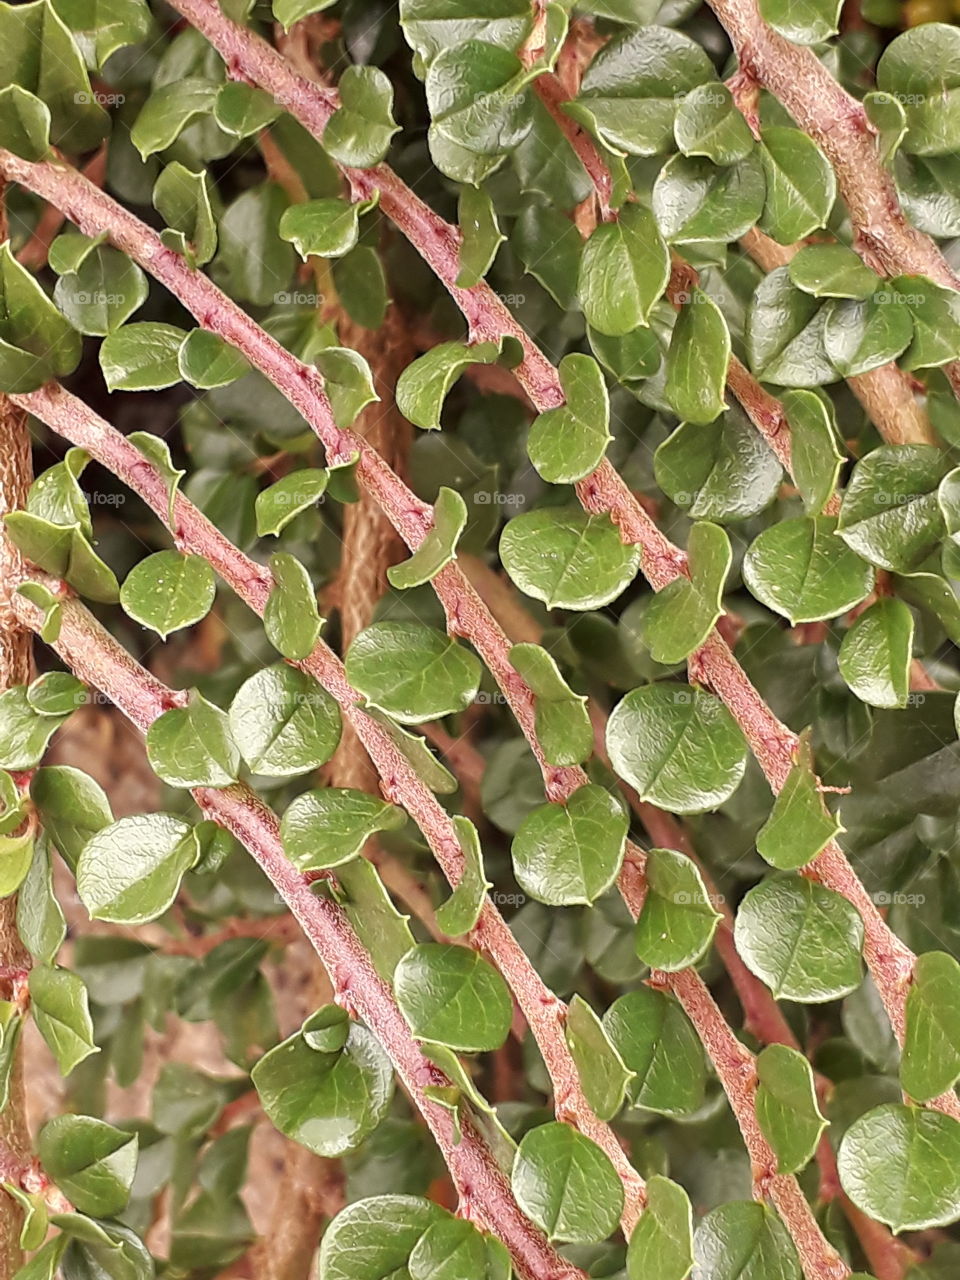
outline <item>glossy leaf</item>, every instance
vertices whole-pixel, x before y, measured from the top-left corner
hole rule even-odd
[[[722,529],[710,523],[699,522],[690,529],[687,548],[687,565],[689,576],[681,575],[652,597],[643,616],[640,635],[655,661],[668,665],[683,661],[706,640],[722,611],[722,595],[732,561],[732,552],[729,539]]]
[[[413,948],[399,961],[394,976],[394,989],[397,1001],[416,1038],[437,1042],[463,1052],[489,1051],[500,1047],[508,1034],[513,1008],[508,988],[499,973],[478,953],[460,946],[427,943]]]
[[[941,951],[930,951],[918,957],[906,1001],[906,1031],[900,1071],[901,1081],[905,1092],[918,1101],[924,1102],[952,1088],[960,1074],[960,969],[953,957]]]
[[[757,850],[770,864],[782,870],[796,869],[812,861],[843,829],[838,818],[829,812],[825,805],[814,769],[814,762],[808,734],[803,734],[800,739],[795,762],[774,802],[773,810],[756,837]]]
[[[377,831],[394,830],[403,825],[406,816],[397,807],[360,791],[334,788],[323,788],[306,792],[296,798],[283,815],[280,831],[285,852],[300,871],[310,871],[339,866],[359,855],[367,839]]]
[[[633,1074],[626,1066],[591,1006],[576,994],[570,1001],[564,1029],[565,1038],[578,1072],[587,1101],[600,1119],[610,1120],[618,1113],[623,1103],[627,1086]]]
[[[601,223],[592,233],[584,248],[580,264],[579,295],[584,314],[590,326],[602,334],[622,336],[647,323],[651,309],[664,290],[669,279],[670,263],[666,245],[651,214],[640,205],[629,205],[616,221]]]
[[[766,177],[766,199],[759,223],[759,228],[781,244],[792,244],[826,224],[836,195],[836,181],[833,169],[814,141],[799,130],[781,126],[771,126],[763,130],[760,151]]]
[[[61,1074],[66,1076],[81,1062],[99,1050],[94,1039],[94,1029],[89,1010],[87,990],[82,980],[69,970],[39,965],[30,971],[29,988],[32,1015],[39,1031],[56,1058]]]
[[[704,426],[688,423],[681,424],[657,449],[654,458],[654,470],[657,482],[667,495],[692,518],[722,522],[741,520],[757,514],[773,501],[782,480],[782,470],[775,456],[740,410],[732,406],[717,422]]]
[[[775,1210],[761,1202],[731,1201],[714,1209],[701,1220],[694,1237],[694,1252],[696,1271],[715,1280],[802,1280],[802,1272],[792,1241]]]
[[[223,788],[237,780],[240,768],[240,753],[232,738],[228,717],[221,709],[208,701],[196,690],[192,690],[187,705],[170,709],[155,719],[149,728],[146,737],[147,752],[151,767],[158,776],[170,786],[186,788],[201,787]]]
[[[589,905],[614,882],[622,864],[627,830],[627,821],[621,806],[602,786],[588,784],[578,788],[564,805],[548,804],[533,810],[520,826],[512,845],[514,870],[519,884],[532,898],[553,906]]]
[[[578,508],[540,508],[515,517],[506,526],[500,542],[500,555],[508,575],[521,590],[551,608],[592,609],[616,599],[634,577],[639,564],[639,549],[623,544],[616,527],[607,515],[590,515]]]
[[[77,887],[80,898],[92,917],[122,924],[140,924],[157,918],[170,906],[177,894],[182,876],[196,863],[200,850],[189,824],[169,814],[155,813],[123,818],[96,831],[83,845],[77,864]]]
[[[533,423],[528,440],[528,451],[534,466],[543,479],[553,484],[571,483],[581,479],[595,469],[602,459],[612,437],[609,432],[609,403],[605,381],[598,365],[591,357],[575,353],[563,357],[558,370],[565,397],[565,405],[541,413]]]
[[[615,1229],[623,1203],[622,1185],[608,1157],[589,1139],[570,1126],[554,1122],[530,1130],[521,1142],[511,1175],[513,1193],[521,1208],[553,1241],[591,1243],[604,1239]]]
[[[417,426],[427,430],[440,429],[440,415],[447,393],[466,368],[473,363],[486,364],[493,363],[500,354],[496,343],[487,342],[470,345],[453,342],[438,345],[409,365],[400,376],[396,389],[396,404],[402,414]]]
[[[339,709],[331,696],[310,676],[284,664],[276,664],[263,669],[245,681],[234,698],[229,711],[230,730],[244,760],[254,772],[273,777],[290,777],[318,768],[331,757],[339,742],[341,725]]]
[[[748,125],[735,104],[729,89],[722,82],[714,81],[695,87],[679,104],[674,123],[674,131],[677,144],[683,154],[689,156],[703,156],[720,165],[730,165],[742,159],[753,149],[754,141]]]
[[[839,616],[866,597],[873,585],[874,573],[870,565],[840,541],[836,517],[816,516],[784,520],[763,531],[749,547],[743,565],[744,581],[754,596],[776,612],[786,616],[794,624]]]
[[[859,985],[862,975],[863,922],[855,907],[837,893],[796,875],[767,879],[747,893],[738,910],[735,931],[737,949],[750,970],[770,986],[775,996],[803,1003],[819,1003],[847,994]]]
[[[271,643],[286,659],[299,660],[306,658],[316,645],[323,625],[318,609],[315,590],[306,569],[297,558],[287,553],[276,553],[270,557],[270,569],[274,582],[263,613],[264,628]]]
[[[460,258],[460,268],[456,283],[460,288],[473,288],[486,275],[492,264],[500,245],[505,239],[498,222],[494,205],[489,195],[482,188],[463,187],[459,198],[458,219],[461,237]]]
[[[485,877],[483,858],[479,835],[473,823],[466,817],[456,816],[452,819],[465,861],[462,876],[448,899],[436,909],[437,922],[442,931],[450,937],[458,937],[469,933],[476,925],[488,891],[493,886]]]
[[[441,486],[434,505],[433,525],[409,559],[388,569],[387,577],[393,587],[403,589],[419,586],[431,580],[448,564],[456,558],[456,545],[467,523],[468,513],[463,498],[454,490]]]
[[[857,617],[843,637],[838,656],[839,670],[845,682],[860,699],[870,705],[881,708],[905,707],[908,701],[914,629],[914,618],[906,604],[894,597],[881,597]]]
[[[635,941],[638,956],[651,968],[672,971],[685,968],[699,960],[710,945],[720,916],[712,904],[696,864],[686,855],[667,849],[653,849],[648,852],[646,864],[647,893],[637,922]]]
[[[757,1118],[763,1133],[777,1157],[777,1171],[782,1174],[799,1172],[812,1158],[826,1121],[819,1111],[812,1068],[806,1058],[797,1050],[782,1044],[772,1044],[765,1047],[757,1057],[758,1087],[756,1097]]]
[[[184,331],[172,325],[155,322],[140,322],[125,325],[109,334],[100,347],[100,364],[109,391],[138,391],[162,389],[180,382],[179,355],[180,349],[187,335]]]
[[[843,460],[827,408],[820,396],[811,391],[794,390],[784,393],[782,401],[790,429],[793,476],[804,502],[804,509],[808,515],[819,515],[835,491]]]
[[[8,243],[0,245],[0,389],[13,393],[32,392],[52,377],[65,376],[76,368],[81,355],[80,336],[45,294],[33,276],[16,260]],[[6,5],[6,13],[36,12],[45,8],[45,0],[37,0],[36,4],[19,6],[16,10]]]
[[[919,567],[935,548],[943,534],[943,518],[937,502],[937,488],[947,469],[942,453],[931,445],[883,445],[870,452],[857,463],[846,491],[837,528],[839,535],[857,553],[880,567],[903,573]]]
[[[202,557],[167,549],[147,557],[132,569],[125,580],[120,592],[120,601],[126,613],[136,621],[156,632],[164,641],[173,632],[195,624],[207,615],[214,601],[216,586],[213,570]]]
[[[553,657],[540,646],[529,643],[512,645],[509,656],[511,664],[521,675],[535,695],[535,728],[545,756],[550,765],[560,766],[581,763],[593,750],[593,730],[584,696],[575,694],[563,678]]]
[[[346,659],[347,678],[374,706],[403,723],[419,723],[464,710],[474,699],[478,690],[481,672],[480,663],[473,654],[439,631],[419,623],[373,623],[358,635],[350,647]]]
[[[729,712],[717,698],[701,690],[678,684],[655,684],[635,689],[618,704],[608,721],[606,739],[611,761],[618,774],[638,791],[640,798],[676,813],[696,813],[715,808],[733,794],[742,779],[746,760],[746,745]]]
[[[694,1265],[692,1209],[686,1192],[676,1183],[658,1174],[647,1181],[647,1205],[630,1239],[627,1254],[627,1280],[644,1280],[652,1274],[663,1280],[686,1280]]]
[[[94,1215],[109,1216],[117,1214],[126,1206],[137,1165],[138,1143],[136,1135],[127,1133],[90,1116],[64,1114],[49,1120],[41,1129],[38,1140],[38,1153],[46,1171],[80,1212]]]
[[[628,1084],[628,1095],[633,1105],[670,1116],[681,1116],[695,1111],[703,1103],[706,1074],[706,1067],[703,1049],[695,1031],[678,1003],[663,993],[647,987],[642,987],[616,999],[603,1017],[604,1029],[634,1077]]]

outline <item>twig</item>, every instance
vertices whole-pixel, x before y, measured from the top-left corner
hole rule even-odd
[[[439,1146],[456,1185],[463,1214],[499,1237],[508,1248],[521,1275],[532,1280],[585,1280],[583,1271],[561,1259],[539,1230],[520,1212],[505,1176],[468,1115],[462,1117],[459,1140],[450,1113],[425,1095],[425,1088],[448,1083],[443,1073],[426,1059],[412,1037],[390,991],[357,938],[341,909],[332,901],[315,895],[306,877],[291,865],[281,848],[278,819],[246,785],[235,784],[225,789],[197,788],[192,793],[203,814],[228,829],[249,852],[287,904],[327,969],[338,1003],[366,1023],[390,1057],[397,1074],[423,1114]],[[77,600],[64,599],[62,629],[54,648],[75,675],[102,691],[143,733],[170,704],[171,692],[135,661]],[[42,624],[42,613],[19,596],[15,606],[22,621],[37,631]]]
[[[624,1225],[630,1232],[644,1203],[644,1186],[609,1126],[598,1120],[586,1100],[563,1034],[564,1005],[547,989],[495,906],[487,899],[472,940],[490,954],[510,986],[541,1050],[554,1086],[558,1111],[601,1147],[614,1164],[625,1186]],[[386,797],[404,807],[416,821],[451,884],[458,883],[464,868],[464,857],[451,819],[381,726],[361,709],[362,698],[348,683],[341,660],[320,640],[311,655],[300,664],[332,694],[374,762]],[[83,448],[139,494],[165,524],[168,519],[168,501],[164,481],[157,469],[121,434],[70,393],[53,383],[36,392],[16,397],[17,402],[63,436]],[[224,581],[261,617],[273,584],[265,570],[231,544],[181,493],[177,495],[174,514],[180,546],[204,557]]]

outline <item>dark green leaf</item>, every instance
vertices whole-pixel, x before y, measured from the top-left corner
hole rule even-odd
[[[655,661],[668,665],[682,662],[705,641],[722,612],[722,595],[732,561],[732,550],[726,533],[716,525],[698,521],[690,531],[687,548],[687,565],[689,576],[681,575],[652,597],[644,613],[641,626],[641,636]]]
[[[584,248],[580,264],[579,295],[584,314],[590,326],[602,334],[622,336],[647,323],[651,309],[666,287],[670,272],[669,252],[651,213],[638,204],[631,204],[625,209],[616,221],[601,223],[591,235]]]
[[[403,590],[422,585],[431,580],[446,566],[456,558],[456,546],[467,522],[467,508],[460,494],[442,485],[434,504],[433,524],[420,544],[406,561],[387,569],[387,577],[393,587]]]
[[[504,530],[500,544],[500,555],[508,575],[521,590],[551,608],[592,609],[615,600],[635,576],[639,563],[639,549],[624,544],[616,527],[607,515],[591,515],[578,508],[565,507],[540,509],[512,518]]]
[[[339,708],[331,696],[309,675],[283,664],[276,664],[259,671],[242,685],[231,704],[229,715],[231,732],[243,758],[253,771],[273,777],[295,776],[321,766],[331,757],[339,742],[341,727]]]
[[[81,1213],[108,1216],[116,1215],[126,1206],[137,1165],[138,1138],[88,1115],[59,1115],[46,1123],[38,1136],[38,1153],[47,1173]]]
[[[274,582],[263,615],[264,626],[268,639],[283,656],[291,660],[302,660],[311,653],[319,638],[323,623],[318,610],[315,590],[305,567],[290,553],[276,553],[270,557],[270,568]]]
[[[609,404],[605,381],[598,365],[591,357],[574,353],[561,359],[558,372],[565,397],[565,405],[541,413],[533,423],[528,440],[528,451],[532,462],[543,479],[554,484],[570,483],[580,480],[598,466],[612,437],[609,432]]]
[[[93,1026],[89,1010],[87,989],[80,977],[66,969],[38,965],[30,971],[29,986],[32,1015],[41,1034],[56,1058],[61,1074],[66,1076],[82,1061],[99,1050],[94,1040]]]
[[[580,1078],[587,1101],[600,1119],[610,1120],[618,1113],[623,1103],[627,1086],[634,1075],[626,1066],[593,1009],[579,995],[574,995],[570,1002],[564,1028],[565,1037]]]
[[[801,735],[795,762],[776,798],[771,814],[756,836],[757,850],[770,864],[782,870],[796,869],[812,861],[843,829],[838,819],[827,810],[818,784],[808,735]]]
[[[912,613],[902,601],[894,597],[881,597],[861,614],[844,634],[838,657],[840,673],[851,690],[863,701],[875,707],[888,708],[905,707],[909,696],[914,622]]]
[[[765,1047],[757,1057],[757,1073],[759,1082],[756,1097],[757,1120],[777,1159],[777,1171],[782,1174],[799,1172],[811,1159],[827,1122],[821,1114],[818,1106],[813,1073],[808,1061],[799,1051],[782,1044],[772,1044]]]
[[[622,864],[628,824],[622,807],[604,787],[589,783],[578,788],[565,804],[546,804],[532,811],[521,824],[512,844],[512,856],[517,880],[526,893],[537,900],[555,906],[589,905],[614,882]]]
[[[951,1089],[960,1075],[960,967],[952,956],[940,951],[930,951],[918,957],[906,1001],[906,1031],[900,1071],[902,1085],[907,1094],[921,1103]]]
[[[124,924],[140,924],[157,918],[170,906],[177,894],[183,876],[197,861],[199,849],[190,824],[169,814],[155,813],[123,818],[97,831],[84,844],[77,865],[77,886],[80,897],[92,917]]]
[[[325,788],[306,792],[293,801],[283,816],[280,829],[284,850],[300,871],[318,870],[341,865],[359,855],[368,837],[378,831],[396,829],[403,825],[405,816],[401,810],[361,791],[333,788]]]
[[[651,968],[673,971],[688,967],[700,959],[711,943],[720,915],[713,906],[696,864],[686,855],[667,849],[653,849],[648,852],[646,864],[647,893],[637,923],[635,938],[637,954]]]
[[[855,467],[845,495],[838,526],[838,533],[854,551],[880,567],[903,573],[918,568],[936,547],[943,535],[943,517],[937,503],[937,489],[948,468],[943,453],[931,445],[883,445],[868,453]]]
[[[478,1052],[496,1049],[502,1045],[509,1031],[513,1007],[508,989],[500,973],[476,952],[460,946],[429,943],[412,948],[398,963],[394,977],[396,999],[416,1038],[438,1042],[463,1052]]]
[[[155,719],[149,727],[146,737],[147,754],[151,767],[168,785],[181,788],[208,787],[220,788],[228,786],[237,779],[240,768],[240,754],[232,738],[228,717],[222,710],[202,697],[197,690],[191,690],[188,705],[170,709]]]
[[[604,1239],[615,1230],[623,1205],[623,1188],[610,1160],[597,1145],[569,1125],[553,1122],[530,1130],[521,1141],[511,1175],[513,1193],[522,1209],[553,1240],[561,1242],[593,1243]]]
[[[870,565],[837,538],[837,517],[807,516],[782,521],[763,531],[749,547],[743,565],[744,581],[754,596],[775,611],[789,618],[793,624],[837,617],[869,595],[875,576]]]
[[[653,1275],[659,1280],[686,1280],[694,1264],[692,1211],[689,1199],[682,1187],[662,1175],[655,1175],[647,1181],[647,1205],[630,1238],[627,1254],[627,1280],[646,1280]]]
[[[419,723],[464,710],[476,698],[481,674],[480,663],[474,655],[442,632],[419,623],[378,622],[368,627],[355,638],[346,656],[347,679],[375,706],[403,723]]]

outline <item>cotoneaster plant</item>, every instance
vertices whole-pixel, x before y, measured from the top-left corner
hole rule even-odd
[[[960,1273],[960,759],[955,701],[960,682],[960,29],[929,6],[769,0],[279,0],[31,2],[0,6],[0,508],[0,1280],[845,1280],[950,1280]]]

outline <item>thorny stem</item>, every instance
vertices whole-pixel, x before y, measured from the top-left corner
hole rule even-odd
[[[307,878],[293,867],[282,850],[277,817],[246,785],[237,783],[225,789],[197,788],[191,793],[204,815],[229,830],[254,858],[294,915],[328,972],[338,1002],[367,1025],[388,1054],[399,1077],[426,1120],[445,1159],[460,1198],[460,1212],[504,1241],[520,1274],[529,1280],[585,1280],[583,1271],[560,1258],[543,1234],[520,1211],[506,1177],[468,1115],[461,1116],[461,1137],[456,1135],[453,1117],[424,1093],[427,1087],[449,1084],[445,1076],[423,1056],[390,992],[339,906],[315,894]],[[78,677],[104,693],[143,733],[168,706],[171,691],[135,661],[84,607],[73,599],[64,599],[61,633],[53,648]],[[15,605],[22,622],[39,631],[43,614],[19,596]]]
[[[563,1034],[564,1005],[547,989],[495,906],[487,899],[472,940],[491,955],[512,990],[545,1059],[557,1101],[562,1100],[564,1116],[601,1147],[613,1163],[625,1185],[624,1227],[629,1235],[641,1211],[645,1195],[643,1181],[630,1164],[613,1130],[596,1116],[586,1100]],[[464,868],[463,854],[452,821],[380,724],[361,709],[362,697],[349,685],[342,662],[322,640],[307,659],[297,664],[316,678],[335,699],[377,768],[385,797],[403,806],[417,823],[451,884],[458,883]],[[158,470],[123,435],[68,392],[52,383],[38,391],[15,397],[20,404],[62,436],[87,451],[139,495],[166,525],[169,517],[166,485]],[[273,584],[268,573],[234,546],[179,492],[173,513],[182,548],[204,557],[217,573],[255,613],[262,616]]]
[[[360,452],[358,473],[409,545],[417,546],[430,525],[431,507],[416,498],[364,440],[335,426],[319,372],[294,358],[203,275],[191,269],[139,220],[67,166],[28,162],[0,150],[0,167],[8,176],[60,207],[89,235],[107,231],[114,243],[174,292],[206,328],[230,342],[283,393],[313,427],[335,460]],[[382,207],[392,206],[411,215],[398,223],[430,264],[440,254],[436,270],[456,300],[466,299],[477,336],[490,339],[519,334],[525,355],[515,372],[538,409],[561,403],[563,395],[557,372],[485,284],[465,292],[449,282],[457,268],[453,229],[431,212],[389,169],[382,165],[363,174],[366,192],[380,188]],[[781,790],[792,764],[797,737],[779,721],[754,688],[718,630],[688,660],[689,679],[714,691],[733,714],[774,792]],[[808,876],[851,899],[864,918],[866,959],[898,1040],[903,1041],[906,992],[916,957],[891,931],[834,840],[805,871]],[[333,112],[329,94],[294,74],[275,51],[246,29],[237,27],[204,0],[176,0],[187,17],[197,8],[229,64],[255,82],[262,63],[268,68],[260,80],[307,126]],[[665,537],[607,459],[575,488],[586,511],[609,514],[626,542],[640,546],[642,571],[656,591],[684,572],[685,555]],[[434,586],[447,611],[449,630],[469,637],[490,667],[543,768],[543,759],[533,731],[533,695],[506,659],[501,631],[453,563],[434,578]],[[548,776],[548,795],[559,800],[577,784],[578,770],[553,770]],[[929,1104],[960,1118],[960,1102],[951,1093]]]

